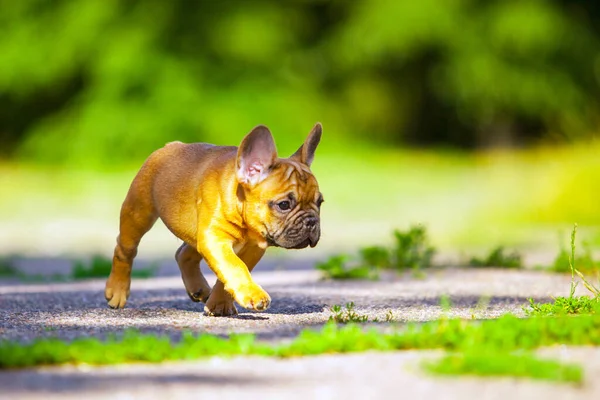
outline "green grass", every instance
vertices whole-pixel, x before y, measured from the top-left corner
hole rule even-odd
[[[579,383],[583,382],[583,370],[581,366],[574,364],[564,364],[558,361],[541,359],[529,353],[521,354],[498,352],[474,352],[469,352],[449,354],[436,361],[424,363],[425,369],[432,373],[442,375],[472,375],[486,377],[496,377],[507,376],[519,378],[527,378],[558,382]]]
[[[600,313],[600,290],[586,279],[585,275],[575,266],[579,264],[576,255],[576,244],[577,224],[574,224],[571,234],[570,247],[570,253],[567,253],[567,258],[566,263],[568,264],[571,275],[570,293],[568,297],[556,297],[552,303],[546,304],[539,304],[534,302],[533,299],[529,299],[529,308],[523,308],[527,315],[547,316],[562,315],[585,314],[595,314]],[[576,274],[578,276],[586,289],[590,292],[592,296],[575,296],[575,291],[578,283],[575,279]]]
[[[491,250],[491,251],[486,257],[482,258],[473,257],[469,262],[469,266],[478,267],[499,267],[515,269],[521,268],[523,267],[522,256],[519,252],[515,251],[510,252],[503,246],[499,246]]]
[[[324,278],[329,279],[343,280],[356,279],[364,279],[375,280],[379,278],[378,272],[369,266],[361,265],[351,265],[348,263],[349,257],[345,255],[335,255],[322,262],[318,263],[315,268],[323,272]]]
[[[583,243],[582,246],[583,250],[583,254],[577,257],[575,261],[580,271],[585,274],[596,274],[600,272],[600,260],[594,260],[589,243]],[[569,253],[565,248],[561,248],[550,268],[551,271],[562,273],[570,273],[571,271],[569,260]]]
[[[383,246],[370,246],[368,247],[364,247],[359,250],[359,256],[362,265],[368,268],[385,269],[393,268],[392,267],[391,250]]]
[[[359,352],[372,350],[385,351],[415,349],[444,349],[461,352],[485,350],[499,352],[510,352],[520,349],[529,350],[558,343],[568,345],[600,345],[600,315],[581,315],[577,317],[536,317],[521,319],[507,314],[497,319],[478,322],[453,319],[444,319],[418,324],[409,324],[390,333],[383,333],[373,329],[364,331],[358,324],[350,324],[340,327],[331,322],[320,330],[305,329],[300,335],[290,342],[279,344],[260,343],[253,335],[232,335],[229,339],[207,334],[194,335],[186,333],[180,341],[174,342],[165,337],[128,332],[121,338],[113,338],[103,341],[92,338],[79,339],[69,342],[53,339],[40,339],[28,344],[6,341],[0,343],[0,368],[10,368],[71,363],[110,364],[139,361],[148,362],[160,362],[170,360],[187,360],[218,355],[263,355],[285,357],[337,353]]]
[[[335,305],[331,307],[332,314],[328,320],[334,322],[343,324],[352,323],[361,323],[368,322],[368,316],[359,314],[355,311],[353,301],[346,304],[345,308],[339,305]]]
[[[391,268],[398,270],[411,269],[417,270],[431,266],[433,257],[435,253],[435,248],[430,245],[426,229],[423,225],[410,226],[407,231],[395,230],[394,233],[395,245],[391,250],[392,258],[390,261]]]
[[[335,255],[316,265],[316,269],[322,270],[326,279],[379,279],[379,270],[394,270],[398,272],[410,270],[418,274],[420,270],[431,266],[433,257],[435,253],[435,248],[429,244],[426,228],[420,225],[415,225],[404,231],[396,229],[393,233],[394,243],[391,247],[377,246],[364,247],[360,249],[357,256],[351,256],[343,254]]]
[[[582,296],[574,297],[556,297],[552,303],[535,303],[533,299],[529,299],[529,306],[523,308],[527,316],[555,316],[566,315],[589,314],[600,314],[600,297],[594,297]]]
[[[6,341],[0,343],[0,368],[10,368],[71,363],[102,364],[113,364],[129,362],[155,362],[196,359],[213,356],[255,355],[285,357],[368,351],[388,351],[412,349],[445,349],[453,352],[437,360],[425,363],[424,368],[433,374],[452,375],[507,376],[563,382],[582,383],[583,373],[581,366],[538,358],[530,352],[539,347],[557,344],[570,345],[600,345],[600,297],[575,297],[572,289],[570,297],[559,297],[551,304],[537,304],[530,300],[529,318],[524,319],[508,314],[494,320],[472,321],[447,318],[452,305],[448,296],[442,296],[440,303],[444,314],[439,320],[396,327],[392,332],[385,333],[375,330],[364,330],[358,325],[368,322],[380,322],[356,311],[352,301],[345,306],[333,305],[328,323],[319,331],[305,329],[293,341],[283,344],[260,343],[253,335],[232,335],[228,339],[207,334],[193,335],[185,332],[182,340],[175,342],[167,338],[127,331],[122,338],[112,337],[105,341],[89,338],[66,342],[55,339],[40,339],[28,344]],[[394,322],[394,314],[390,311],[386,314],[385,322]]]

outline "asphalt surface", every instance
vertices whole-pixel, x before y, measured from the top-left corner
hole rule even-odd
[[[558,295],[568,295],[570,277],[534,271],[480,270],[454,268],[428,271],[421,279],[410,275],[386,275],[380,281],[324,282],[308,262],[280,267],[276,262],[267,262],[252,275],[271,295],[272,307],[264,313],[241,311],[237,317],[220,318],[203,316],[202,304],[191,302],[186,294],[173,261],[162,265],[159,277],[133,280],[129,302],[124,310],[109,310],[103,297],[104,279],[67,283],[21,283],[8,280],[0,281],[0,339],[27,341],[40,337],[60,337],[68,340],[83,336],[105,337],[109,333],[119,334],[131,328],[178,338],[183,331],[202,332],[225,335],[235,332],[253,332],[262,340],[277,341],[289,339],[305,327],[319,328],[330,318],[332,305],[353,302],[358,313],[383,320],[390,310],[396,323],[436,319],[443,313],[439,303],[442,296],[449,296],[452,306],[448,314],[465,318],[492,318],[508,312],[521,315],[529,297],[542,301]],[[587,379],[582,387],[508,379],[441,378],[425,375],[419,367],[421,359],[439,355],[435,352],[402,352],[379,354],[332,355],[285,360],[261,358],[209,359],[195,362],[152,365],[126,365],[101,367],[81,366],[47,367],[0,373],[0,398],[107,398],[178,398],[198,395],[204,398],[320,398],[324,399],[365,397],[398,398],[408,396],[419,398],[531,398],[534,394],[549,399],[600,398],[600,388],[593,376],[600,376],[600,349],[555,348],[548,350],[550,356],[584,362]],[[385,330],[390,324],[380,323],[372,325]],[[55,260],[50,272],[60,268]]]

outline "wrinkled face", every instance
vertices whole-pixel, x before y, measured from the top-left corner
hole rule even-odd
[[[265,238],[269,246],[298,249],[309,246],[314,247],[318,243],[320,236],[320,206],[323,201],[323,197],[319,190],[318,184],[307,165],[288,159],[280,159],[272,168],[265,180],[250,191],[247,196],[247,204],[246,220],[252,226]]]

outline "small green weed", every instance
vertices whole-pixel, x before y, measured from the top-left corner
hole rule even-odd
[[[336,255],[323,262],[317,264],[316,268],[324,272],[324,278],[331,279],[345,280],[350,279],[367,279],[374,280],[378,279],[378,272],[372,268],[362,265],[349,265],[349,257],[345,255]]]
[[[392,310],[388,310],[385,315],[382,321],[377,317],[373,318],[370,322],[367,315],[362,315],[356,312],[354,308],[355,306],[353,302],[349,302],[343,307],[340,305],[334,305],[329,309],[333,314],[329,317],[329,321],[342,324],[355,323],[361,323],[372,322],[376,323],[383,322],[389,322],[387,323],[395,322],[395,318]]]
[[[584,253],[576,259],[576,263],[580,271],[585,274],[596,273],[600,271],[600,261],[593,259],[592,253],[588,243],[583,243],[582,246]],[[572,272],[569,263],[569,253],[566,249],[562,248],[556,257],[550,269],[555,272],[563,273]]]
[[[339,305],[333,305],[330,310],[334,314],[329,317],[329,321],[343,324],[352,323],[363,323],[368,322],[368,316],[358,314],[354,309],[354,305],[353,301],[346,304],[345,308]]]
[[[416,226],[412,226],[409,230],[405,232],[397,230],[394,232],[395,246],[392,250],[393,256],[392,264],[393,268],[400,270],[407,269],[420,269],[430,267],[435,253],[435,248],[429,245],[426,228],[420,224]]]
[[[379,246],[366,247],[359,250],[358,260],[353,261],[351,257],[346,255],[336,255],[323,262],[317,264],[316,268],[324,272],[326,278],[335,279],[379,279],[379,270],[390,269],[401,271],[412,269],[415,277],[422,278],[421,269],[431,266],[435,250],[428,242],[427,233],[425,227],[419,225],[410,227],[407,231],[394,230],[394,245],[390,248]]]
[[[594,260],[591,248],[588,242],[584,241],[582,244],[583,251],[582,255],[575,257],[574,253],[576,244],[575,243],[575,239],[577,228],[577,224],[575,224],[571,233],[570,252],[561,244],[561,247],[559,252],[550,268],[554,272],[564,273],[568,272],[573,274],[574,272],[572,266],[577,264],[577,268],[581,273],[588,274],[600,273],[600,261]]]
[[[600,297],[591,298],[591,297],[584,296],[574,297],[556,297],[552,303],[535,303],[533,299],[529,299],[529,306],[523,309],[527,316],[553,316],[566,315],[589,314],[600,314]]]
[[[385,317],[385,322],[395,322],[396,320],[392,311],[393,310],[388,310]]]
[[[361,261],[361,263],[365,266],[383,269],[387,269],[392,267],[392,263],[391,258],[390,249],[382,246],[369,246],[371,247],[366,247],[359,250],[359,254]]]
[[[502,246],[498,246],[491,251],[486,258],[471,258],[468,265],[475,267],[492,267],[515,268],[515,269],[523,267],[521,254],[516,251],[509,252]]]
[[[578,261],[575,254],[576,246],[576,240],[577,224],[575,224],[572,231],[570,244],[572,249],[569,255],[567,252],[567,263],[571,272],[571,280],[569,297],[555,297],[553,303],[547,304],[536,303],[530,298],[529,308],[524,308],[525,313],[530,316],[534,315],[545,316],[581,314],[593,314],[600,313],[600,290],[588,281],[583,273],[580,272],[575,266]],[[577,297],[574,295],[578,282],[575,281],[575,274],[579,277],[588,291],[593,295],[593,297],[583,296]]]
[[[502,376],[521,377],[550,381],[578,383],[583,382],[583,371],[581,366],[573,364],[564,364],[557,361],[540,359],[529,353],[521,354],[506,353],[504,352],[471,351],[462,353],[449,354],[438,360],[424,364],[426,370],[435,374],[450,375]]]
[[[72,278],[77,280],[81,279],[98,278],[106,278],[109,276],[112,266],[112,260],[101,255],[94,255],[88,263],[84,263],[83,261],[76,261],[73,266],[71,274]],[[156,267],[152,266],[147,268],[133,268],[130,275],[135,278],[147,278],[153,276],[156,271]]]

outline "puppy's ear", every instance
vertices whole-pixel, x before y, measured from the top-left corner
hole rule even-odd
[[[236,164],[236,174],[238,182],[251,187],[256,185],[266,178],[270,168],[277,158],[277,153],[274,141],[271,133],[266,126],[260,125],[252,130],[243,140],[238,149]]]
[[[317,147],[320,141],[322,132],[322,125],[318,122],[313,128],[304,143],[290,158],[305,164],[310,167],[314,159],[314,155]]]

